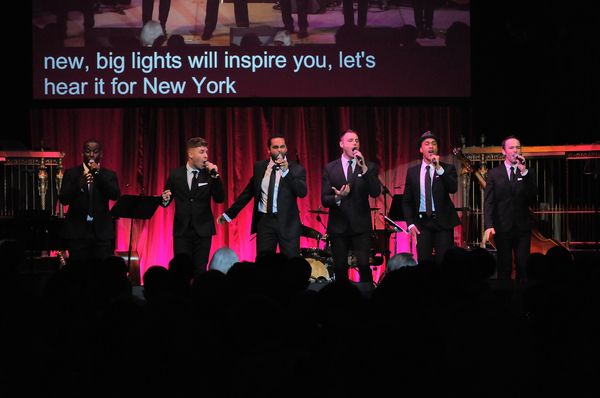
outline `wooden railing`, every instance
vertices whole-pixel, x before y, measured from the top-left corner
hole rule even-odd
[[[7,217],[12,217],[20,215],[42,215],[64,217],[63,206],[59,203],[58,198],[62,185],[63,171],[63,159],[65,155],[63,152],[37,151],[0,151],[0,161],[3,184],[2,204],[0,202],[0,216]]]

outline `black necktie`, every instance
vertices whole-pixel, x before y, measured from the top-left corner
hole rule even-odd
[[[197,170],[193,170],[194,178],[193,176],[191,187],[191,191],[192,195],[193,195],[197,188],[198,184],[198,172]]]
[[[89,217],[93,218],[93,197],[94,183],[89,183],[88,186],[88,213]]]
[[[346,178],[348,183],[351,181],[352,173],[353,175],[353,171],[352,167],[353,163],[350,159],[350,161],[348,161],[347,172]]]
[[[271,171],[268,189],[267,208],[267,213],[271,218],[273,214],[273,200],[276,178],[276,169],[277,165],[274,165]]]
[[[426,204],[426,212],[427,216],[431,216],[433,214],[432,207],[431,181],[431,176],[429,170],[430,170],[430,166],[426,166],[425,188]]]
[[[511,185],[511,187],[514,187],[515,182],[514,167],[510,167],[510,178],[509,178]]]

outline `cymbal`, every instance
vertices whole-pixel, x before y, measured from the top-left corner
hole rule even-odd
[[[324,211],[320,209],[318,210],[309,210],[308,212],[316,214],[328,214],[328,212],[326,211]]]
[[[303,225],[302,224],[302,229],[301,236],[304,237],[314,239],[320,239],[323,235],[318,231],[310,227]]]

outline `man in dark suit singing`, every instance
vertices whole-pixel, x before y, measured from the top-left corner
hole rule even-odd
[[[419,149],[422,154],[422,162],[418,165],[409,168],[407,172],[404,191],[402,200],[403,210],[412,239],[417,245],[417,256],[419,261],[434,259],[432,253],[435,248],[435,260],[440,264],[445,253],[454,244],[454,234],[453,229],[461,223],[450,196],[458,191],[458,185],[456,169],[452,164],[440,162],[438,152],[439,138],[429,132],[425,132],[418,141]]]
[[[377,198],[381,192],[377,166],[373,163],[365,160],[360,150],[359,138],[356,132],[352,130],[346,130],[341,137],[339,144],[342,150],[342,156],[325,166],[322,177],[321,202],[323,206],[329,209],[327,232],[331,239],[331,244],[334,266],[334,272],[336,280],[348,280],[348,251],[352,248],[356,257],[361,282],[373,282],[371,269],[369,263],[371,245],[372,229],[371,208],[368,197]]]
[[[494,240],[497,251],[497,265],[498,279],[512,279],[512,256],[514,251],[514,261],[517,280],[521,280],[524,275],[525,264],[530,253],[532,220],[529,208],[530,200],[537,195],[537,188],[535,171],[527,169],[525,159],[522,155],[520,140],[511,135],[502,142],[502,153],[506,158],[505,162],[489,171],[486,181],[484,207],[485,241],[489,240],[491,235],[494,235]]]
[[[173,227],[173,243],[174,255],[185,253],[193,260],[195,275],[206,270],[210,253],[212,238],[216,233],[211,205],[211,199],[217,203],[223,203],[225,199],[223,184],[218,173],[218,166],[208,161],[208,142],[202,138],[196,137],[189,140],[186,146],[188,160],[183,167],[171,170],[162,195],[163,207],[170,205],[174,197],[176,206]]]
[[[307,196],[306,169],[294,161],[289,161],[286,157],[287,148],[285,138],[280,135],[272,135],[267,142],[268,159],[260,160],[254,164],[253,175],[245,188],[227,211],[216,220],[220,225],[235,218],[244,207],[254,198],[251,234],[256,234],[257,255],[266,252],[275,252],[279,243],[279,252],[290,258],[300,256],[300,238],[302,227],[300,220],[297,199]]]
[[[99,166],[102,155],[101,143],[94,139],[85,141],[83,148],[83,164],[66,170],[64,174],[59,200],[64,205],[69,206],[65,221],[61,231],[60,236],[66,240],[70,260],[101,261],[113,254],[113,241],[115,237],[114,224],[109,211],[109,200],[117,200],[121,195],[116,172]]]

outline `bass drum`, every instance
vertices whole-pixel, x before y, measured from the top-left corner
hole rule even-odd
[[[311,282],[326,280],[329,280],[329,273],[325,265],[320,261],[316,259],[312,258],[306,258],[306,262],[307,260],[311,266],[311,276],[310,278]]]

